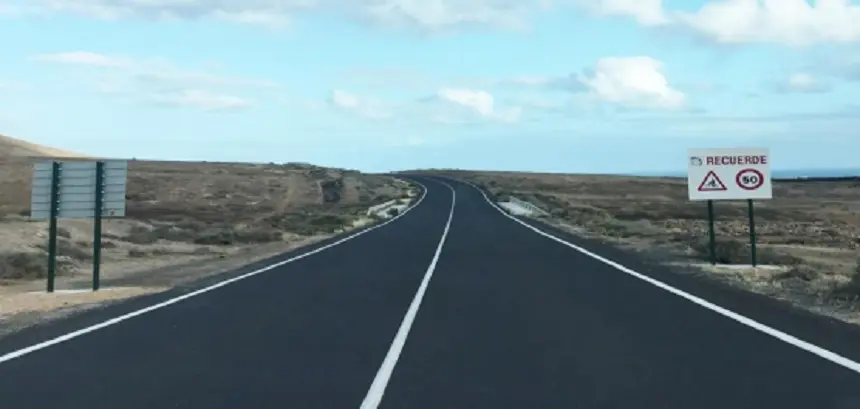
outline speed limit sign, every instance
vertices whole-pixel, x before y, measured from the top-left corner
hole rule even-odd
[[[742,170],[738,172],[735,179],[738,186],[743,189],[748,190],[754,190],[760,188],[764,183],[765,179],[763,174],[759,171],[755,169],[751,168],[747,168]]]

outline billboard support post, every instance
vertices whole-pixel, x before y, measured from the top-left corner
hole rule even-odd
[[[93,255],[92,290],[97,291],[100,286],[100,271],[102,243],[102,221],[104,201],[104,164],[103,160],[96,163],[96,178],[94,195],[95,199],[93,229]]]
[[[749,230],[749,235],[751,254],[751,265],[756,268],[757,264],[756,233],[755,228],[754,207],[754,203],[752,199],[748,199],[748,208]]]
[[[716,257],[716,242],[715,223],[715,219],[714,204],[713,200],[707,200],[708,214],[709,242],[709,251],[710,261],[712,265],[716,265],[717,262]]]
[[[57,254],[58,218],[59,208],[60,204],[59,199],[60,180],[61,172],[61,164],[55,161],[51,162],[51,168],[49,212],[48,254],[47,289],[48,294],[54,292],[55,282]]]

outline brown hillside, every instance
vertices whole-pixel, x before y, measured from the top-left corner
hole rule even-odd
[[[7,157],[51,157],[74,158],[84,158],[89,156],[78,153],[61,150],[36,144],[19,139],[0,134],[0,158]]]

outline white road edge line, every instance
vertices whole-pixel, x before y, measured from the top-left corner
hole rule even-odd
[[[57,337],[37,344],[14,351],[0,356],[0,364],[72,339],[144,314],[214,290],[232,283],[254,276],[321,252],[367,233],[385,226],[404,216],[422,203],[428,192],[427,187],[417,182],[423,188],[424,192],[417,202],[398,215],[378,225],[356,233],[324,246],[288,259],[242,275],[222,281],[207,287],[161,302],[157,304],[122,315]]]
[[[507,217],[538,234],[564,245],[634,277],[653,285],[696,304],[791,345],[816,355],[854,372],[860,374],[860,363],[776,329],[703,299],[645,275],[569,242],[542,231],[508,214],[491,200],[484,191],[469,181],[460,181],[470,185],[481,193],[486,201],[498,211]]]
[[[452,223],[456,201],[456,193],[452,185],[439,181],[452,190],[452,201],[448,219],[435,253],[431,261],[420,285],[409,307],[386,355],[359,409],[377,409],[381,402],[391,376],[406,342],[407,337],[418,311],[439,259]]]

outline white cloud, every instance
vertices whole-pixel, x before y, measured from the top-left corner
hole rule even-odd
[[[167,69],[159,71],[144,69],[136,73],[135,77],[138,81],[159,87],[177,87],[200,86],[230,87],[245,88],[276,88],[279,86],[276,82],[263,79],[245,78],[221,76],[203,72],[178,69]]]
[[[287,25],[294,14],[308,10],[320,10],[333,12],[376,24],[394,27],[408,26],[436,30],[459,26],[492,25],[513,28],[523,27],[531,14],[537,11],[550,8],[557,0],[318,0],[90,0],[17,0],[17,4],[26,6],[39,12],[76,14],[99,19],[191,19],[210,18],[235,22],[262,25],[278,28]]]
[[[694,13],[677,13],[676,22],[687,26],[719,42],[726,43],[770,42],[800,45],[824,42],[853,42],[860,41],[860,7],[849,0],[816,0],[811,4],[805,0],[722,0],[710,2]]]
[[[830,85],[817,79],[817,78],[809,74],[803,73],[796,73],[776,84],[775,88],[777,92],[796,93],[818,93],[825,92],[830,90]]]
[[[463,107],[474,112],[484,118],[500,120],[506,122],[515,122],[520,119],[521,112],[519,108],[512,108],[505,110],[499,110],[495,105],[495,100],[489,92],[482,90],[476,90],[461,88],[443,88],[438,91],[436,95],[440,100]]]
[[[64,52],[48,54],[40,54],[35,56],[37,60],[66,64],[90,66],[104,68],[124,68],[130,66],[130,62],[123,58],[104,55],[90,52],[75,51],[73,52]]]
[[[13,12],[67,13],[102,19],[211,19],[276,28],[287,26],[295,13],[311,10],[330,12],[383,26],[401,28],[406,27],[435,31],[480,25],[518,29],[528,26],[531,16],[542,11],[572,7],[591,11],[598,15],[621,16],[632,18],[644,26],[684,27],[715,41],[726,43],[771,42],[799,45],[823,42],[860,42],[860,6],[850,0],[710,0],[694,11],[670,9],[662,0],[11,0],[7,0],[3,10]]]
[[[409,88],[426,87],[436,82],[426,74],[412,70],[393,67],[377,67],[371,68],[365,67],[363,68],[353,68],[343,70],[337,73],[337,80],[362,86],[379,88],[384,87]]]
[[[581,80],[596,96],[605,101],[631,107],[641,108],[674,109],[685,107],[686,99],[684,94],[671,86],[662,71],[662,63],[650,57],[644,56],[636,57],[609,57],[600,59],[595,65],[590,75],[583,76]]]
[[[18,90],[22,89],[27,88],[27,84],[23,83],[24,82],[10,81],[4,81],[0,80],[0,90]]]
[[[447,101],[467,107],[472,109],[481,115],[488,117],[493,115],[494,109],[494,98],[487,92],[482,90],[454,89],[445,88],[438,91],[437,95],[441,98]]]
[[[265,10],[244,10],[230,11],[216,10],[211,14],[213,18],[229,22],[262,26],[277,30],[286,27],[290,21],[290,17],[285,13],[273,12]]]
[[[231,94],[241,91],[277,89],[279,85],[275,82],[262,79],[218,75],[203,71],[184,69],[171,62],[160,59],[141,59],[107,55],[81,51],[35,55],[38,60],[55,63],[84,66],[101,69],[95,74],[94,89],[103,94],[116,95],[130,95],[137,99],[142,99],[173,106],[184,106],[212,110],[243,108],[251,105],[251,100]]]
[[[251,106],[252,102],[243,98],[235,96],[217,94],[200,90],[184,90],[178,92],[161,94],[152,96],[151,99],[155,103],[172,106],[190,107],[199,108],[212,111],[233,110],[243,109]]]
[[[399,121],[412,124],[416,122],[430,122],[439,124],[456,125],[475,124],[488,121],[509,123],[519,121],[521,112],[519,107],[499,109],[492,95],[485,91],[462,88],[444,87],[432,95],[407,100],[385,100],[359,95],[339,89],[333,90],[327,100],[328,106],[369,119]]]
[[[346,91],[336,89],[332,91],[330,98],[330,103],[334,106],[340,109],[358,114],[359,116],[370,119],[387,119],[392,117],[391,112],[379,101],[373,99],[360,97],[356,95]]]
[[[579,0],[580,5],[593,11],[599,14],[627,16],[633,18],[643,25],[659,25],[668,23],[669,19],[663,9],[662,0]]]
[[[747,43],[762,42],[801,45],[828,42],[860,42],[860,6],[849,0],[752,0],[713,0],[705,2],[697,11],[682,11],[666,9],[661,0],[582,0],[597,13],[632,17],[645,26],[670,26],[687,28],[698,34],[720,43]]]
[[[16,16],[20,13],[19,12],[18,8],[10,5],[0,4],[0,16]]]

